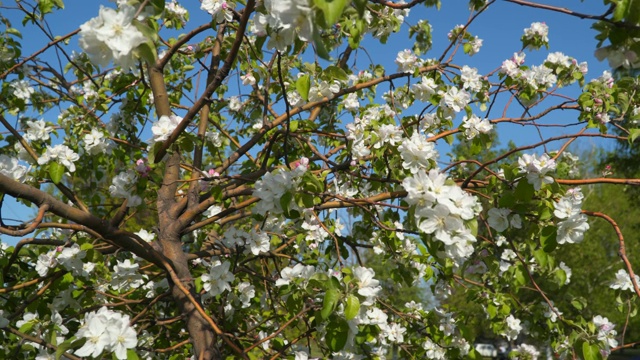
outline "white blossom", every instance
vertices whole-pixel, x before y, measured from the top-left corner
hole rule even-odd
[[[509,341],[516,340],[518,336],[522,329],[521,321],[513,316],[514,315],[509,315],[505,320],[505,322],[507,326],[506,330],[503,334]]]
[[[209,272],[202,275],[201,279],[203,283],[203,287],[210,297],[214,297],[226,291],[231,291],[230,283],[234,281],[235,277],[229,269],[231,263],[226,261],[222,262],[216,260],[211,263]]]
[[[630,276],[625,269],[619,269],[615,275],[615,280],[610,284],[610,288],[615,289],[619,289],[623,291],[628,290],[632,292],[635,292],[634,286]],[[634,274],[635,279],[637,284],[640,286],[640,277]]]
[[[151,140],[152,143],[164,141],[168,139],[169,137],[177,127],[180,122],[181,122],[182,118],[174,115],[168,116],[164,115],[159,118],[157,122],[153,123],[152,128],[153,137]]]
[[[75,336],[78,338],[87,338],[83,346],[74,352],[78,356],[83,356],[99,357],[105,350],[115,354],[116,358],[122,360],[127,359],[127,349],[135,349],[138,343],[136,331],[129,324],[130,322],[129,315],[122,315],[105,307],[101,307],[97,312],[90,312],[86,314],[82,325]]]
[[[443,105],[455,112],[458,113],[468,105],[470,101],[470,94],[464,90],[461,90],[456,87],[452,87],[445,93],[443,93],[443,97],[441,103]]]
[[[144,284],[145,278],[139,272],[139,265],[129,259],[122,261],[118,260],[116,265],[113,268],[111,283],[110,285],[113,290],[120,291],[127,291],[131,289],[136,289]]]
[[[250,300],[255,297],[255,287],[249,283],[247,282],[242,282],[237,286],[237,290],[240,294],[239,298],[242,303],[242,308],[246,308],[250,306]]]
[[[481,76],[478,74],[478,70],[475,68],[471,68],[465,64],[461,70],[460,78],[463,83],[463,88],[469,90],[473,92],[477,92],[481,90],[482,86]]]
[[[75,161],[79,160],[79,155],[67,146],[62,144],[60,144],[53,147],[52,149],[48,144],[45,150],[45,153],[38,158],[38,164],[43,165],[53,160],[55,160],[67,168],[71,172],[75,172]]]
[[[132,170],[127,170],[120,173],[112,179],[112,185],[109,186],[109,193],[114,197],[128,199],[127,207],[135,207],[141,204],[142,200],[138,195],[132,194],[132,190],[135,190],[135,184],[137,183],[138,177],[136,171]]]
[[[413,72],[416,66],[419,65],[418,57],[409,49],[402,50],[397,55],[395,62],[398,66],[398,72]]]
[[[231,12],[231,8],[234,3],[229,3],[224,0],[202,0],[201,9],[211,14],[216,22],[231,21],[233,20],[233,12]]]
[[[374,279],[375,273],[372,269],[359,266],[353,267],[353,275],[355,280],[358,287],[358,293],[366,298],[366,300],[362,302],[362,305],[368,306],[372,305],[374,300],[382,289],[380,285],[378,280]]]
[[[84,134],[83,140],[85,145],[85,149],[88,153],[93,155],[103,153],[107,149],[108,145],[102,132],[94,128],[89,134]]]
[[[105,66],[111,61],[120,66],[125,70],[135,69],[135,59],[133,50],[146,41],[146,37],[131,23],[137,11],[136,7],[125,5],[119,6],[118,10],[107,8],[101,6],[98,17],[91,19],[80,26],[80,46],[89,56],[92,61],[98,65]]]
[[[0,154],[0,174],[11,178],[16,181],[20,182],[24,181],[27,170],[25,166],[19,164],[18,158],[13,158],[9,156],[4,154]]]
[[[295,265],[296,266],[283,268],[280,273],[280,278],[276,280],[275,286],[284,286],[289,284],[297,279],[308,280],[316,271],[314,266],[310,265],[304,265],[299,263]]]
[[[537,22],[533,22],[529,28],[524,29],[524,37],[527,39],[539,38],[545,43],[549,41],[548,36],[549,27],[545,23]]]
[[[342,105],[343,103],[345,109],[350,110],[355,110],[359,109],[360,105],[357,94],[355,93],[351,93],[342,101]]]
[[[469,140],[474,138],[480,134],[487,134],[493,129],[493,125],[486,118],[482,119],[474,114],[470,117],[464,116],[462,126],[465,130],[464,133],[467,139]]]
[[[422,135],[418,132],[414,132],[410,138],[405,138],[402,143],[398,148],[402,157],[403,161],[402,165],[404,169],[409,170],[413,175],[421,169],[428,169],[430,166],[430,161],[435,161],[438,157],[438,152],[435,148],[435,143],[427,141],[426,137]]]
[[[36,90],[31,86],[27,80],[15,80],[10,83],[11,88],[13,89],[13,93],[17,98],[25,100],[29,100],[31,96]]]
[[[49,140],[50,138],[49,134],[53,131],[53,127],[49,126],[42,120],[38,120],[34,121],[26,121],[27,127],[25,133],[24,138],[31,141],[42,141]]]
[[[532,155],[524,154],[518,160],[520,171],[526,173],[527,179],[528,182],[533,185],[535,190],[540,190],[542,184],[550,184],[554,181],[552,177],[546,174],[555,171],[556,165],[555,161],[546,154],[544,154],[539,157],[535,154]]]
[[[550,302],[553,307],[553,308],[546,302],[541,302],[541,304],[545,310],[544,314],[543,315],[547,318],[549,318],[551,322],[556,322],[558,316],[561,316],[562,314],[554,305],[552,301],[550,301]]]

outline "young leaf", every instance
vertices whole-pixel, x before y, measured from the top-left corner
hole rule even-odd
[[[60,183],[60,181],[61,181],[65,171],[65,167],[63,165],[56,162],[53,162],[49,164],[49,174],[51,178],[52,181],[56,184]]]
[[[344,311],[346,320],[350,320],[356,317],[359,312],[360,308],[360,303],[358,298],[352,294],[349,294],[346,300],[346,304],[345,309]]]
[[[333,312],[337,304],[340,297],[340,291],[337,289],[330,289],[326,291],[321,312],[321,317],[326,320]]]

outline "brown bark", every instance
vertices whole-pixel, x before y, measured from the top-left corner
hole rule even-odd
[[[195,293],[187,258],[180,240],[181,225],[177,220],[178,211],[175,196],[178,185],[180,162],[180,154],[175,152],[168,155],[163,182],[158,192],[157,206],[158,214],[159,240],[163,250],[163,254],[170,262],[178,278],[189,291],[192,297],[198,300],[199,296]],[[186,326],[190,336],[196,358],[205,360],[220,359],[221,355],[219,351],[215,346],[216,334],[203,316],[196,310],[195,306],[181,289],[169,278],[171,292],[176,305],[186,317]]]

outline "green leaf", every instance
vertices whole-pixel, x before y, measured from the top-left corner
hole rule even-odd
[[[53,162],[49,164],[49,169],[48,171],[52,181],[56,184],[60,183],[60,181],[61,181],[65,171],[65,167],[63,165],[56,162]]]
[[[22,36],[19,30],[14,28],[8,28],[7,30],[6,28],[6,33],[9,34],[13,35],[19,38],[22,38]]]
[[[519,265],[515,267],[514,273],[515,279],[515,283],[517,286],[521,286],[525,284],[526,282],[524,273],[526,272],[523,269],[521,264],[519,264]]]
[[[346,320],[350,320],[354,318],[358,315],[360,308],[360,303],[358,298],[352,294],[349,294],[346,300],[345,312],[344,310]]]
[[[524,201],[528,201],[532,199],[535,192],[535,190],[533,186],[527,181],[526,176],[519,181],[515,191],[515,197],[519,200]]]
[[[343,11],[348,2],[347,0],[315,0],[315,5],[323,12],[324,16],[325,24],[329,27],[333,26],[337,22]]]
[[[543,249],[539,249],[535,251],[534,252],[534,256],[536,260],[537,263],[543,268],[547,266],[548,262],[548,256],[549,256]]]
[[[318,29],[314,29],[313,38],[313,43],[314,43],[317,54],[319,57],[325,60],[331,60],[331,57],[325,45],[320,33]]]
[[[78,348],[82,346],[86,340],[86,338],[76,339],[73,337],[69,339],[58,345],[55,355],[56,360],[59,360],[68,349],[75,348],[73,349]]]
[[[331,65],[333,66],[329,66],[321,72],[329,79],[335,79],[339,80],[346,81],[348,80],[348,76],[347,74],[342,68],[335,66]]]
[[[322,319],[328,319],[335,309],[337,305],[340,298],[340,291],[337,289],[330,289],[326,291],[325,296],[323,300],[323,306],[321,311],[321,315]]]
[[[309,75],[304,75],[302,76],[296,80],[295,85],[297,91],[300,95],[305,101],[308,101],[308,97],[311,83],[311,80]]]
[[[293,196],[291,192],[285,192],[281,198],[280,199],[280,204],[284,212],[287,213],[289,210],[291,202],[293,198]]]
[[[326,335],[325,337],[327,345],[332,352],[337,352],[343,349],[346,344],[349,330],[349,326],[347,322],[343,319],[337,318],[336,320],[329,323],[326,328]]]
[[[358,13],[358,16],[362,18],[364,16],[366,8],[367,2],[367,0],[354,0],[353,3],[353,4],[356,9]]]
[[[582,346],[582,355],[583,360],[597,360],[602,359],[602,357],[600,353],[599,348],[597,345],[591,345],[587,342],[584,342]]]
[[[617,0],[615,8],[613,14],[612,20],[615,21],[619,21],[623,19],[627,14],[630,1],[628,0]]]
[[[136,349],[128,349],[127,352],[127,360],[139,360],[139,358],[135,350]]]
[[[557,243],[556,239],[557,235],[557,230],[555,226],[548,226],[543,228],[540,234],[540,242],[543,249],[546,253],[551,253],[557,247]]]
[[[154,11],[154,15],[158,15],[162,13],[164,11],[165,5],[165,0],[150,0],[151,4],[153,7]]]
[[[150,40],[139,45],[134,51],[137,55],[149,64],[154,64],[157,59],[157,52],[154,43]]]
[[[628,136],[629,142],[630,144],[634,142],[640,135],[640,130],[639,128],[635,128],[633,129],[629,129],[629,138]]]

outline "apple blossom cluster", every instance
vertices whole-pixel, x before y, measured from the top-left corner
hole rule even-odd
[[[610,284],[610,288],[614,289],[618,289],[622,291],[628,290],[632,292],[635,292],[634,286],[630,276],[625,269],[619,269],[615,275],[615,280]],[[634,274],[635,281],[640,287],[640,276]]]
[[[421,66],[422,62],[413,52],[412,50],[406,49],[399,52],[397,55],[395,62],[398,66],[398,72],[411,73]]]
[[[507,326],[506,330],[502,335],[508,339],[506,340],[512,341],[517,339],[519,334],[522,329],[522,325],[520,325],[521,321],[520,320],[515,318],[513,315],[509,315],[505,320],[505,322]]]
[[[415,84],[411,85],[410,90],[413,94],[416,100],[424,102],[429,102],[432,96],[436,94],[438,89],[438,86],[433,78],[426,76],[422,76],[420,82]]]
[[[62,248],[59,247],[55,249],[57,254],[56,262],[61,265],[67,270],[71,272],[74,276],[87,277],[92,273],[95,267],[95,263],[84,260],[86,256],[86,251],[82,250],[78,244],[75,243],[70,246]]]
[[[135,189],[135,184],[137,183],[138,177],[136,171],[132,170],[127,170],[120,173],[112,179],[112,185],[109,186],[109,192],[113,197],[126,199],[128,202],[126,207],[136,207],[142,203],[142,199],[140,196],[132,194],[131,190]]]
[[[440,89],[439,93],[442,97],[440,105],[444,110],[457,113],[461,111],[470,103],[471,99],[471,95],[465,90],[461,90],[454,86],[451,86],[446,92],[441,90]]]
[[[360,107],[359,99],[356,93],[351,93],[345,97],[342,102],[342,104],[346,110],[353,111],[358,110]]]
[[[122,360],[127,359],[127,353],[128,349],[135,349],[138,343],[137,334],[133,327],[130,324],[129,315],[123,315],[118,312],[110,310],[106,307],[102,307],[97,312],[90,312],[86,314],[83,323],[81,327],[75,335],[78,338],[85,338],[86,340],[83,346],[78,349],[73,353],[79,356],[83,356],[98,357],[106,351],[114,354],[117,359]]]
[[[19,164],[19,160],[4,154],[0,154],[0,174],[1,174],[19,182],[23,182],[27,173],[27,168],[24,166]]]
[[[203,0],[201,4],[201,9],[207,12],[212,15],[214,20],[218,23],[225,21],[233,21],[233,14],[232,9],[233,3],[230,3],[224,0]]]
[[[402,139],[402,142],[398,149],[403,160],[402,167],[407,170],[409,170],[412,174],[416,174],[420,170],[426,170],[434,166],[439,154],[433,142],[429,142],[425,136],[418,132],[414,132],[411,137]]]
[[[309,248],[316,249],[328,236],[329,238],[329,233],[325,229],[320,220],[314,213],[311,209],[303,209],[304,220],[302,224],[301,223],[301,228],[306,231],[305,235],[305,239],[308,243]]]
[[[188,19],[188,11],[183,7],[175,0],[171,0],[173,1],[166,3],[165,8],[168,14],[179,22],[183,27]]]
[[[538,49],[543,45],[548,47],[549,38],[548,37],[549,27],[543,22],[533,22],[529,28],[524,29],[524,34],[522,38],[523,45],[528,48],[534,49]]]
[[[110,286],[113,290],[123,292],[138,288],[144,284],[146,279],[146,275],[141,275],[139,271],[139,264],[130,259],[126,259],[123,261],[118,260],[116,265],[114,265],[112,274],[111,275],[111,281]]]
[[[540,304],[543,308],[544,310],[544,314],[543,312],[544,317],[549,319],[551,322],[555,323],[559,315],[560,317],[563,313],[559,311],[559,309],[555,306],[553,301],[549,301],[549,303],[542,301],[544,302],[540,302]]]
[[[13,91],[13,95],[20,99],[27,101],[31,98],[31,96],[36,90],[31,86],[27,80],[15,80],[10,83],[10,87],[11,87]]]
[[[527,182],[533,185],[535,190],[540,190],[542,184],[550,184],[554,182],[554,178],[547,174],[556,170],[556,162],[546,154],[544,154],[539,157],[535,154],[531,155],[525,154],[518,159],[519,170],[526,175]]]
[[[570,243],[570,244],[582,242],[584,234],[589,228],[586,215],[582,214],[581,209],[582,201],[584,197],[579,188],[575,188],[569,190],[555,205],[554,215],[561,220],[558,224],[557,240],[558,244]]]
[[[227,261],[223,262],[219,260],[213,260],[210,265],[203,261],[204,264],[209,266],[209,272],[204,274],[200,278],[202,281],[203,289],[207,292],[207,296],[214,297],[221,294],[226,291],[231,291],[231,282],[235,281],[235,276],[229,269],[231,263]]]
[[[609,45],[597,49],[595,53],[596,58],[600,61],[607,59],[609,66],[613,69],[617,69],[621,67],[627,69],[635,69],[640,68],[640,58],[635,51],[625,46],[618,46],[616,47]]]
[[[257,181],[255,185],[253,195],[261,199],[255,207],[255,212],[261,215],[271,214],[276,215],[283,213],[281,198],[288,192],[292,193],[297,189],[301,176],[307,171],[308,159],[304,158],[300,165],[292,170],[281,169],[265,174],[262,179]],[[293,200],[290,203],[290,209],[299,209]]]
[[[364,306],[372,306],[378,294],[382,289],[378,280],[374,279],[375,273],[373,269],[359,266],[355,266],[352,270],[353,275],[355,280],[358,287],[358,294],[366,298],[361,304]]]
[[[270,35],[267,45],[268,49],[275,49],[281,52],[285,52],[288,46],[293,44],[296,36],[303,42],[312,40],[314,29],[312,7],[308,0],[295,0],[281,1],[271,0],[263,2],[268,14],[259,13],[255,16],[251,31],[258,36]]]
[[[329,82],[323,80],[316,84],[310,87],[308,96],[309,102],[314,102],[322,100],[326,97],[330,99],[334,97],[334,95],[340,91],[340,82],[336,80]]]
[[[53,131],[53,127],[49,126],[42,120],[37,120],[35,121],[26,121],[27,128],[25,130],[24,138],[30,141],[45,141],[51,139],[49,134]]]
[[[288,285],[293,282],[297,284],[299,283],[302,287],[305,287],[307,282],[316,272],[315,266],[310,265],[304,265],[299,263],[292,267],[287,267],[283,268],[280,272],[280,278],[276,280],[275,285],[279,287]]]
[[[466,65],[461,68],[460,79],[463,84],[463,89],[467,89],[472,92],[479,92],[482,88],[483,84],[481,75],[478,74],[478,70],[476,68],[472,68]]]
[[[125,4],[120,4],[117,10],[101,6],[98,17],[93,18],[80,26],[80,39],[79,41],[81,49],[88,54],[92,62],[101,66],[107,66],[112,60],[115,65],[120,66],[124,71],[135,70],[136,64],[134,50],[140,45],[148,40],[136,27],[132,22],[136,13],[136,8]]]
[[[45,153],[38,158],[38,165],[44,165],[48,163],[53,160],[61,164],[67,168],[71,172],[75,172],[76,168],[74,163],[79,159],[79,155],[67,146],[62,144],[52,147],[48,145],[46,146]]]
[[[48,338],[61,344],[65,339],[64,335],[68,334],[69,330],[64,324],[62,316],[58,311],[51,309],[51,311],[43,316],[39,313],[25,312],[21,320],[16,322],[16,327],[28,333]],[[54,358],[39,344],[28,342],[25,343],[40,349],[40,354],[45,357],[42,359],[49,359]],[[0,317],[0,325],[5,322]],[[6,324],[1,327],[6,327]]]
[[[84,135],[83,140],[84,144],[84,148],[86,152],[92,155],[100,154],[106,152],[109,148],[109,144],[106,139],[104,133],[99,130],[94,128],[89,133]]]
[[[596,327],[597,331],[597,339],[603,342],[605,346],[604,353],[603,355],[608,356],[610,352],[610,348],[618,347],[618,342],[616,339],[617,332],[614,330],[615,324],[611,323],[608,318],[597,315],[593,319],[593,323]]]
[[[464,131],[467,140],[471,140],[480,134],[488,134],[493,128],[493,124],[486,118],[482,119],[474,114],[469,117],[465,116],[463,117],[462,126],[465,130]]]
[[[406,202],[415,207],[415,215],[420,231],[427,234],[432,234],[435,239],[444,243],[446,255],[459,263],[472,254],[473,250],[473,244],[476,240],[469,227],[464,224],[475,219],[482,209],[476,197],[468,194],[458,186],[454,184],[447,183],[447,176],[436,169],[431,169],[427,174],[423,169],[403,180],[402,185],[407,192]]]
[[[515,348],[510,352],[510,357],[516,359],[539,359],[540,353],[535,346],[524,343],[521,343]]]
[[[517,214],[511,214],[511,210],[507,208],[491,208],[488,212],[488,217],[487,221],[490,227],[494,229],[498,232],[503,232],[510,227],[516,229],[520,229],[522,226],[522,222],[521,217]]]
[[[182,117],[174,115],[169,116],[163,115],[156,121],[158,122],[154,122],[151,129],[153,136],[149,142],[151,146],[155,143],[167,140],[182,120]]]

